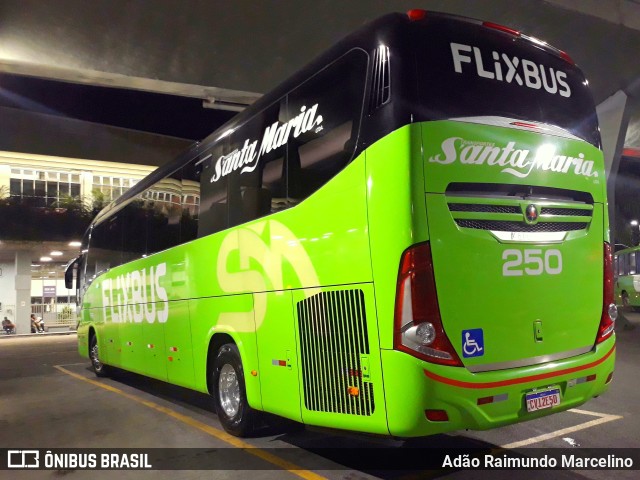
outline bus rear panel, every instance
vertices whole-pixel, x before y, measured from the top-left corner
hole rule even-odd
[[[603,392],[612,378],[615,353],[613,325],[616,315],[611,286],[611,263],[603,161],[593,103],[581,71],[563,54],[508,29],[457,18],[426,14],[425,18],[412,24],[417,78],[415,117],[420,121],[390,134],[367,151],[367,170],[373,180],[393,178],[387,156],[397,142],[412,145],[407,158],[396,158],[396,168],[406,162],[413,178],[408,184],[410,202],[398,194],[394,213],[380,219],[372,209],[383,205],[370,200],[373,271],[381,328],[382,359],[390,434],[398,436],[416,436],[464,428],[485,429],[533,418],[574,407]],[[375,234],[393,222],[404,235],[378,243]],[[383,251],[397,255],[393,278],[391,262],[381,259]]]

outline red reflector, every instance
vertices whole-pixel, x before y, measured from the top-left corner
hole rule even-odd
[[[425,18],[427,12],[425,10],[421,9],[412,9],[407,12],[407,14],[408,18],[412,21],[417,21],[422,19]]]
[[[477,401],[477,405],[483,405],[491,403],[493,403],[493,401],[494,397],[492,396],[488,397],[479,398]]]
[[[514,29],[505,26],[490,22],[483,22],[483,26],[501,31],[515,36],[520,36],[520,32]]]
[[[595,380],[596,378],[596,374],[593,374],[586,377],[586,382],[590,382]]]
[[[561,50],[559,50],[559,53],[561,57],[562,58],[566,61],[572,65],[575,65],[575,63],[571,57],[565,52]]]
[[[605,384],[609,384],[607,383],[611,382],[613,376],[613,372],[611,372],[608,376],[606,381]]]
[[[172,362],[173,361],[173,357],[169,356],[168,359],[168,361]]]
[[[442,421],[449,421],[448,416],[446,411],[442,410],[425,410],[425,415],[428,420],[433,421],[441,422]]]
[[[279,366],[286,366],[287,364],[285,360],[279,360],[278,363]]]
[[[509,124],[516,126],[524,127],[527,128],[531,128],[535,129],[539,128],[538,125],[533,124],[529,123],[521,122],[515,121],[517,122],[512,122]]]

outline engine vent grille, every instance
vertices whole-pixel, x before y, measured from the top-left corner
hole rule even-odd
[[[367,381],[368,372],[363,374],[362,357],[369,355],[369,348],[363,290],[341,290],[320,293],[297,303],[304,401],[307,410],[345,414],[368,416],[375,411],[373,384]],[[352,392],[357,388],[358,396],[348,393],[351,387]]]
[[[547,207],[541,207],[541,215],[554,215],[569,216],[573,216],[592,217],[592,210],[579,209],[569,208]]]
[[[541,222],[533,225],[522,222],[505,221],[483,220],[470,220],[456,219],[456,222],[460,227],[496,231],[521,232],[562,232],[587,229],[588,223],[578,222]]]
[[[450,203],[449,206],[450,211],[465,212],[507,213],[521,214],[522,212],[519,206],[496,205],[484,204],[476,204],[454,203]]]

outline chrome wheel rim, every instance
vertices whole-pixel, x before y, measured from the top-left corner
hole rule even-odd
[[[100,360],[99,357],[98,345],[97,342],[96,342],[91,349],[90,353],[91,361],[93,366],[96,371],[101,371],[103,365]]]
[[[219,382],[218,381],[220,403],[227,417],[232,418],[238,413],[240,404],[240,387],[235,369],[229,364],[225,364],[220,371]]]

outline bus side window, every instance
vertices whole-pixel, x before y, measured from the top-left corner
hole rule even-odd
[[[85,290],[88,282],[91,281],[96,272],[95,271],[95,264],[88,264],[89,240],[90,230],[88,230],[82,240],[81,253],[81,261],[78,270],[78,283],[79,287],[78,304],[80,304],[81,297]]]
[[[230,227],[259,218],[286,207],[283,202],[286,197],[284,174],[283,168],[285,147],[276,140],[282,125],[280,118],[285,116],[286,105],[284,97],[255,115],[230,135],[227,150],[229,156],[237,155],[243,160],[237,163],[238,166],[228,173],[229,223]],[[274,211],[274,197],[276,202],[276,208]]]
[[[270,192],[270,206],[269,213],[274,213],[288,208],[289,204],[287,201],[286,177],[284,157],[282,156],[261,164],[261,171],[262,189]]]
[[[180,244],[180,231],[182,212],[182,192],[181,169],[158,182],[142,194],[147,226],[146,247],[148,255],[167,249]]]
[[[196,163],[200,173],[200,201],[197,236],[199,238],[228,228],[227,176],[219,175],[216,166],[221,159],[226,153],[225,148],[229,140],[225,138],[204,151],[199,158],[194,160],[194,167]]]
[[[636,273],[636,254],[637,253],[633,252],[629,254],[629,274],[631,275],[635,275]]]
[[[87,272],[96,272],[92,275],[97,275],[110,269],[122,264],[123,230],[122,214],[120,212],[108,218],[93,228],[87,262]],[[91,276],[86,280],[91,282]]]
[[[302,124],[301,133],[298,137],[291,136],[287,151],[289,199],[296,203],[306,198],[326,183],[349,163],[355,151],[361,119],[368,57],[364,51],[352,50],[298,87],[288,95],[288,121],[302,115]]]
[[[148,231],[148,213],[146,209],[143,195],[139,195],[125,207],[121,212],[122,217],[124,234],[123,243],[123,263],[135,260],[148,253],[147,243]]]
[[[181,243],[185,243],[197,238],[200,204],[201,179],[203,167],[201,163],[196,165],[197,159],[195,159],[182,169],[182,201],[181,224]]]

